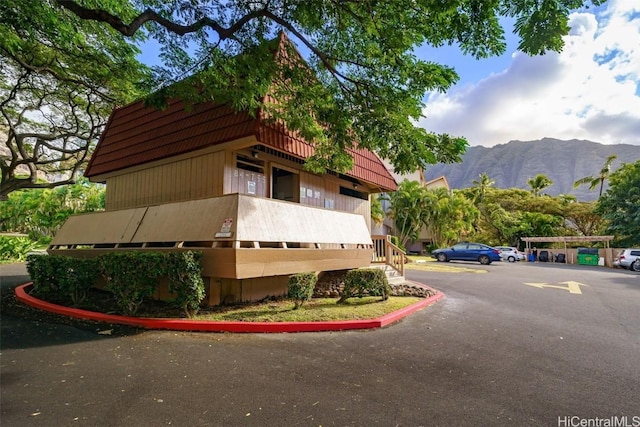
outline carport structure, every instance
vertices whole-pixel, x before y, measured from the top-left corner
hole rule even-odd
[[[613,260],[613,255],[612,250],[609,246],[609,242],[613,240],[615,236],[548,236],[544,237],[524,237],[520,239],[526,243],[526,250],[528,254],[531,251],[532,247],[531,243],[539,242],[540,243],[564,243],[564,252],[566,255],[567,262],[574,263],[575,260],[574,255],[575,249],[567,249],[567,243],[594,242],[604,242],[605,244],[604,253],[600,256],[604,259],[605,265],[611,267]]]

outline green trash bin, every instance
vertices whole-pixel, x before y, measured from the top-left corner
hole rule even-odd
[[[599,265],[599,257],[597,248],[578,248],[577,253],[577,258],[578,264],[583,265]]]

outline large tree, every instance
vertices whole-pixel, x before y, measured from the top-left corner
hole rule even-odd
[[[397,173],[415,170],[427,163],[456,161],[467,145],[464,138],[430,133],[415,125],[423,111],[426,91],[445,91],[458,79],[455,71],[448,66],[418,59],[413,52],[417,46],[457,44],[464,53],[480,58],[503,53],[506,47],[500,16],[514,18],[521,50],[532,55],[562,50],[562,36],[568,33],[568,14],[577,8],[601,4],[605,0],[498,0],[490,1],[468,0],[439,1],[423,0],[312,0],[302,1],[280,0],[177,0],[165,2],[155,0],[105,1],[55,0],[52,4],[59,14],[68,9],[83,19],[101,22],[128,37],[144,33],[156,39],[162,47],[163,67],[155,69],[165,89],[159,93],[163,96],[177,95],[195,101],[211,99],[245,109],[270,108],[262,103],[266,92],[271,91],[278,107],[270,113],[316,145],[316,153],[307,164],[313,170],[346,170],[352,164],[347,149],[354,144],[373,150],[391,161]],[[309,68],[292,66],[290,60],[275,64],[266,40],[274,38],[282,30],[300,48]],[[273,76],[280,78],[274,91]],[[183,84],[170,84],[182,79]],[[196,77],[183,80],[188,74]]]
[[[598,201],[596,210],[607,222],[607,232],[615,235],[620,245],[628,247],[633,246],[640,246],[640,160],[633,163],[625,163],[617,170],[610,175],[609,179],[610,187]]]
[[[4,0],[0,5],[0,131],[0,200],[5,200],[12,191],[28,188],[50,188],[75,181],[78,171],[85,165],[91,150],[95,144],[113,107],[132,100],[144,93],[137,86],[143,82],[146,68],[136,60],[137,48],[119,35],[112,29],[91,21],[86,21],[46,0]]]

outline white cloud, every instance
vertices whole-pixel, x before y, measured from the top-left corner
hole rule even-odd
[[[531,57],[519,52],[514,54],[508,68],[485,78],[477,83],[455,88],[445,94],[435,93],[430,94],[421,124],[430,131],[467,137],[471,145],[491,146],[514,140],[532,140],[548,137],[563,139],[587,139],[603,143],[617,143],[640,144],[640,3],[636,0],[611,0],[606,10],[597,16],[590,12],[574,13],[570,19],[571,31],[565,39],[565,47],[562,53],[549,53],[543,56]]]

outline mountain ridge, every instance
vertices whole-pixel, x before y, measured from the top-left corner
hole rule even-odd
[[[597,176],[608,156],[613,154],[617,155],[611,166],[611,170],[615,171],[625,162],[630,163],[640,159],[640,146],[627,144],[607,145],[587,140],[563,140],[552,138],[544,138],[539,140],[527,141],[514,140],[491,147],[477,146],[469,147],[463,156],[461,163],[428,165],[423,172],[427,181],[444,175],[452,189],[459,189],[473,186],[473,180],[477,180],[480,174],[485,173],[495,182],[494,187],[501,188],[515,188],[530,189],[527,180],[540,173],[549,177],[554,183],[542,192],[552,195],[572,194],[582,201],[597,200],[599,189],[589,190],[587,184],[574,189],[572,183],[586,176]]]

